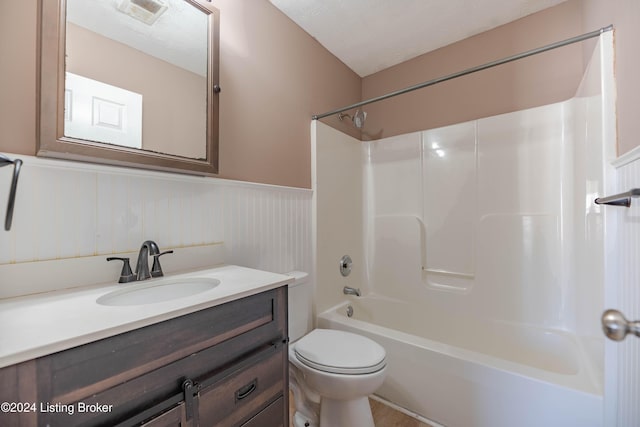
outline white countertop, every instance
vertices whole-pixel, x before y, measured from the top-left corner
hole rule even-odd
[[[127,284],[113,283],[0,300],[0,368],[108,337],[255,294],[293,282],[293,277],[226,264],[216,268],[166,276],[171,278],[204,277],[218,279],[221,283],[214,288],[198,294],[150,304],[127,306],[106,306],[96,303],[97,298],[112,291],[143,283],[151,283],[162,278]]]

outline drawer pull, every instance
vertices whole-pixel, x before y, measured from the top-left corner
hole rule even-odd
[[[235,392],[235,396],[236,402],[237,402],[247,397],[257,389],[257,385],[258,379],[254,378],[250,383],[240,388]]]

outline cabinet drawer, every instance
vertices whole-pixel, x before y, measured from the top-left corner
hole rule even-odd
[[[141,424],[141,427],[182,427],[187,425],[185,414],[185,404],[181,403],[172,409],[148,421]]]
[[[201,389],[197,401],[199,417],[199,425],[204,426],[235,426],[258,412],[265,404],[283,395],[285,388],[283,370],[286,366],[284,346],[280,346],[277,350],[271,351],[251,366],[242,368]],[[282,420],[282,411],[279,416]]]
[[[284,427],[284,422],[283,417],[285,400],[284,397],[280,397],[266,408],[241,426],[242,427]]]
[[[282,325],[278,291],[274,290],[255,295],[132,331],[38,359],[38,378],[51,378],[50,382],[40,384],[38,394],[45,401],[68,403],[77,401],[161,367],[167,364],[260,327],[269,330],[273,337]]]

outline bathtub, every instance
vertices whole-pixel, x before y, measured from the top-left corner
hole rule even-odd
[[[376,296],[354,298],[318,316],[318,327],[350,331],[369,337],[385,347],[388,359],[388,378],[376,395],[417,417],[449,427],[602,427],[603,412],[602,375],[594,366],[602,366],[598,349],[602,348],[601,342],[586,342],[569,333],[503,322],[478,322],[456,314],[425,311],[405,302]],[[353,317],[347,317],[348,306],[353,307]],[[453,317],[458,320],[454,323],[448,321]]]

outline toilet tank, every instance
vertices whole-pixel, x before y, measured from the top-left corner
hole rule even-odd
[[[294,283],[288,285],[288,314],[289,336],[290,342],[294,342],[312,330],[313,326],[313,290],[307,272],[293,271],[286,274],[295,278]]]

